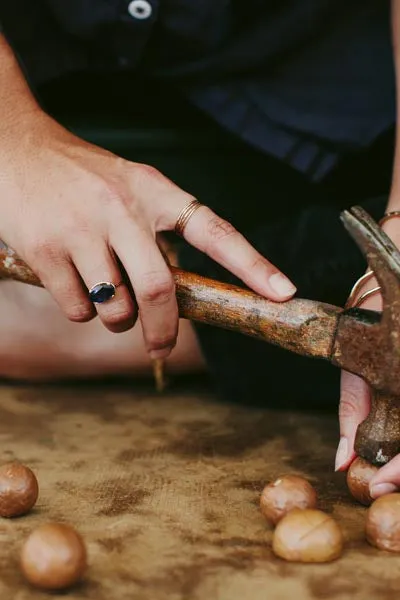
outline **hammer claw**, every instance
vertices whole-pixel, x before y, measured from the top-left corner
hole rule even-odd
[[[387,317],[393,316],[393,308],[398,306],[400,302],[400,252],[383,230],[379,226],[368,214],[365,210],[360,207],[356,206],[349,210],[342,212],[341,219],[347,231],[353,238],[363,253],[380,286],[382,291],[383,307],[383,320]],[[396,323],[400,322],[397,316]]]
[[[334,360],[342,367],[365,378],[375,389],[385,393],[400,394],[400,252],[382,229],[361,207],[356,206],[342,213],[341,218],[345,227],[363,253],[381,288],[383,306],[381,315],[374,314],[378,319],[372,319],[373,313],[369,311],[372,320],[368,322],[364,312],[365,324],[364,328],[355,317],[360,309],[350,309],[344,312],[339,325],[334,348]]]

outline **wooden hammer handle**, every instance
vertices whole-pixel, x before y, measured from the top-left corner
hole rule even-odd
[[[304,299],[293,299],[284,303],[272,302],[249,290],[236,286],[223,283],[181,270],[175,267],[170,267],[174,277],[180,317],[231,330],[266,341],[301,355],[330,359],[332,346],[341,309],[331,305]],[[7,278],[42,287],[41,282],[26,263],[17,256],[14,251],[8,248],[0,248],[0,278]]]

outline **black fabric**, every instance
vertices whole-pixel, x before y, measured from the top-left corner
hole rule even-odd
[[[336,166],[342,156],[367,147],[394,122],[394,75],[389,26],[389,2],[377,0],[286,0],[281,2],[256,0],[204,0],[193,2],[178,0],[145,0],[150,10],[148,19],[134,18],[130,0],[35,0],[0,0],[0,19],[33,87],[47,80],[78,71],[128,70],[138,86],[138,76],[172,84],[193,103],[224,127],[254,147],[284,162],[318,182]]]
[[[322,185],[313,185],[298,179],[293,172],[266,159],[253,175],[259,178],[260,186],[275,208],[270,214],[254,212],[254,201],[250,198],[240,206],[231,206],[228,199],[213,207],[223,216],[232,220],[234,224],[246,223],[241,229],[254,246],[293,280],[298,289],[297,296],[343,306],[354,283],[366,268],[365,258],[340,222],[340,211],[357,203],[362,206],[378,221],[385,210],[390,182],[390,157],[393,150],[393,137],[385,136],[371,151],[343,165]],[[196,323],[195,328],[214,383],[221,396],[231,401],[254,404],[330,408],[338,404],[340,370],[323,361],[302,357],[241,334]],[[244,284],[214,262],[193,248],[183,244],[179,253],[179,262],[184,269],[219,280],[244,286]],[[383,195],[370,197],[379,193]]]

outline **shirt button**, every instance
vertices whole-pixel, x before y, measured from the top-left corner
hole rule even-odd
[[[132,0],[128,6],[128,12],[133,18],[143,20],[147,19],[151,16],[152,12],[152,7],[150,3],[146,0]]]

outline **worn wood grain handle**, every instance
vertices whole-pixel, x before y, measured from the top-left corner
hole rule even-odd
[[[190,320],[235,331],[276,345],[301,355],[330,359],[333,342],[341,309],[331,305],[310,300],[296,298],[284,303],[272,302],[249,290],[236,286],[219,282],[171,266],[176,285],[176,293],[180,316]],[[10,248],[0,248],[0,277],[14,280],[42,287],[40,280],[25,263]]]

